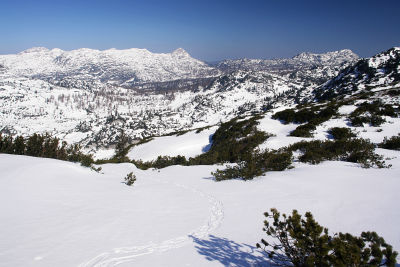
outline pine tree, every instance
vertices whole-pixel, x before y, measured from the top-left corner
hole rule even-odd
[[[124,131],[121,131],[121,133],[119,137],[118,136],[118,141],[116,145],[114,158],[118,160],[119,162],[123,162],[125,157],[126,157],[129,140],[128,136],[125,135]]]
[[[23,137],[21,136],[17,136],[14,141],[14,153],[20,155],[24,155],[25,153],[25,142]]]
[[[136,176],[132,173],[134,172],[130,172],[130,174],[129,172],[125,178],[124,178],[126,185],[130,186],[133,185],[133,184],[136,180]]]
[[[35,133],[36,134],[34,134],[28,138],[26,146],[26,155],[40,157],[42,157],[43,153],[43,147],[44,137]]]
[[[362,232],[360,237],[349,234],[338,233],[333,236],[328,235],[328,229],[320,225],[314,220],[313,216],[309,211],[305,215],[305,220],[295,209],[290,216],[282,215],[275,209],[271,209],[271,214],[267,212],[264,214],[266,218],[263,229],[268,237],[268,241],[262,238],[261,243],[257,243],[257,248],[262,248],[267,255],[273,262],[279,266],[376,266],[395,266],[398,253],[378,235],[374,232]]]
[[[13,153],[14,149],[13,148],[13,144],[12,137],[10,136],[3,136],[0,132],[0,153]]]
[[[46,134],[44,138],[43,151],[43,156],[49,158],[57,158],[57,154],[59,143],[59,139],[55,137],[54,138],[47,134]]]

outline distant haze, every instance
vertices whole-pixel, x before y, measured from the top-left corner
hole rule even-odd
[[[170,52],[181,46],[194,57],[206,61],[214,61],[222,59],[247,58],[288,58],[302,52],[320,53],[349,48],[362,57],[367,57],[391,47],[400,45],[400,27],[398,27],[398,10],[400,10],[400,0],[378,1],[320,1],[308,0],[302,1],[228,0],[212,1],[208,0],[196,1],[162,1],[158,0],[140,1],[117,0],[113,1],[97,0],[80,1],[74,0],[49,1],[5,0],[1,3],[0,30],[0,54],[16,53],[31,47],[40,46],[70,50],[84,47],[102,50],[112,48],[122,49],[131,48],[145,48],[153,52]]]

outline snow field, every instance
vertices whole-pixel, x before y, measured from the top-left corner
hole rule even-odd
[[[94,266],[86,263],[100,255],[117,253],[113,249],[124,248],[126,253],[121,256],[127,256],[126,250],[146,246],[152,251],[157,243],[159,251],[178,245],[184,245],[189,234],[201,237],[218,224],[221,216],[218,202],[204,193],[166,182],[161,182],[152,178],[152,172],[140,172],[131,164],[108,165],[102,166],[104,174],[100,174],[75,164],[56,160],[6,155],[0,155],[1,191],[1,227],[5,234],[0,242],[0,266],[78,266]],[[125,175],[132,170],[139,178],[134,187],[129,187],[121,183]],[[111,266],[121,261],[113,256],[108,258],[106,266]],[[121,253],[122,249],[116,251]]]
[[[296,208],[301,213],[311,211],[319,223],[329,228],[331,232],[349,232],[358,236],[361,231],[374,230],[400,251],[400,212],[397,206],[400,183],[400,152],[378,149],[379,153],[391,158],[388,162],[394,166],[389,169],[362,169],[356,164],[341,162],[325,162],[319,165],[312,165],[295,163],[295,168],[282,172],[270,172],[251,181],[234,180],[219,182],[212,181],[210,172],[222,166],[173,166],[157,171],[139,171],[131,164],[108,164],[102,166],[104,174],[99,174],[76,164],[54,160],[11,155],[0,155],[0,187],[1,205],[0,226],[4,232],[0,241],[0,266],[207,266],[253,266],[266,260],[255,248],[255,243],[265,236],[262,231],[263,213],[273,207],[287,213]],[[139,177],[132,188],[122,184],[123,178],[131,170]]]
[[[179,136],[170,136],[156,137],[150,142],[135,146],[131,149],[127,156],[131,159],[147,161],[155,160],[159,156],[177,156],[179,155],[187,157],[187,158],[196,156],[207,151],[211,142],[211,138],[212,134],[216,131],[217,127],[213,127],[206,129],[197,134],[195,130]]]

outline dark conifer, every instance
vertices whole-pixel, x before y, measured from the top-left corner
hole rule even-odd
[[[20,155],[24,155],[25,153],[25,142],[23,137],[21,136],[17,136],[14,141],[14,153]]]
[[[269,258],[278,266],[363,266],[395,266],[398,253],[381,237],[374,232],[362,232],[360,237],[349,234],[338,233],[332,236],[328,234],[328,229],[318,224],[315,220],[310,212],[305,213],[305,219],[294,209],[291,215],[281,214],[275,209],[271,209],[271,213],[266,212],[263,231],[267,234],[267,240],[263,239],[257,245],[258,248],[262,248]]]

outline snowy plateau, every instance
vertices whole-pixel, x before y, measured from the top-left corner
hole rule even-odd
[[[238,121],[258,115],[256,129],[270,135],[255,148],[261,151],[281,149],[301,141],[333,140],[329,131],[333,126],[349,129],[359,138],[367,139],[375,145],[400,133],[400,48],[392,48],[373,57],[361,59],[349,49],[321,54],[304,53],[289,59],[252,59],[226,60],[212,65],[192,58],[183,48],[167,54],[152,53],[144,49],[110,50],[101,51],[89,49],[65,51],[59,49],[33,48],[14,55],[0,55],[0,132],[4,135],[30,135],[34,133],[48,133],[72,144],[79,144],[98,159],[112,158],[119,135],[123,130],[132,146],[126,154],[128,159],[150,161],[160,156],[177,156],[194,157],[206,153],[213,144],[213,136],[223,123],[240,116]],[[270,266],[266,256],[255,245],[266,235],[262,230],[265,212],[272,208],[288,214],[295,208],[302,214],[310,210],[317,221],[332,232],[347,232],[357,236],[363,231],[375,231],[400,252],[400,211],[398,204],[400,185],[400,151],[376,147],[374,151],[385,160],[388,168],[363,168],[356,162],[327,160],[317,165],[300,161],[301,152],[295,151],[291,168],[281,171],[271,171],[247,181],[236,179],[217,182],[211,173],[235,163],[226,164],[183,166],[177,165],[164,168],[143,170],[131,163],[109,163],[94,166],[103,168],[98,172],[73,162],[0,153],[0,266],[249,266]],[[288,108],[295,110],[329,105],[333,98],[339,105],[334,115],[316,125],[310,137],[291,136],[292,132],[304,124],[273,119],[273,115]],[[354,124],[352,114],[367,102],[379,102],[382,107],[391,107],[394,115],[383,115],[379,126],[368,123]],[[132,171],[138,179],[132,187],[124,184],[124,177]],[[369,110],[356,116],[370,118]]]

